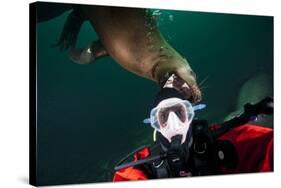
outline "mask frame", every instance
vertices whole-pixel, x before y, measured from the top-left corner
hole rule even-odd
[[[185,142],[187,132],[194,117],[194,110],[191,103],[189,101],[180,99],[178,98],[170,98],[162,101],[154,108],[151,110],[150,117],[150,121],[151,125],[155,130],[159,132],[170,142],[172,137],[178,135],[182,135],[182,138],[181,143]],[[161,109],[166,108],[170,108],[177,105],[179,105],[184,108],[184,112],[186,117],[184,122],[172,111],[169,112],[167,120],[167,124],[164,128],[161,124],[159,117],[159,113]]]

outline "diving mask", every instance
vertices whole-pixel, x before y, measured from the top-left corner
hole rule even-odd
[[[150,118],[145,120],[144,122],[147,123],[149,122],[153,128],[159,132],[170,142],[171,142],[171,138],[176,135],[182,135],[182,139],[181,143],[184,143],[186,139],[186,135],[189,129],[191,123],[194,117],[194,110],[201,109],[205,107],[203,104],[198,105],[194,106],[188,101],[177,98],[167,98],[169,99],[162,100],[156,107],[152,109],[150,114]]]

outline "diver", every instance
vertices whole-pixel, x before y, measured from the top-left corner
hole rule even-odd
[[[268,97],[256,104],[246,104],[244,107],[244,113],[226,122],[209,126],[207,121],[194,119],[195,112],[204,108],[204,104],[193,105],[173,85],[174,75],[171,75],[167,82],[156,96],[149,118],[144,120],[144,123],[149,123],[155,131],[154,139],[154,143],[148,146],[144,146],[129,154],[116,165],[113,181],[142,180],[175,177],[183,177],[224,174],[237,173],[262,172],[273,171],[273,129],[259,126],[249,123],[258,117],[259,114],[273,114],[273,99]]]

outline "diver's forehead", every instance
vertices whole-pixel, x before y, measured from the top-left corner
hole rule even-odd
[[[161,101],[157,106],[158,107],[167,107],[178,103],[182,103],[183,101],[183,100],[179,98],[173,97],[174,98],[169,98]]]

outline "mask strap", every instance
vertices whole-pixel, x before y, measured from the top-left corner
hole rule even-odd
[[[194,111],[201,110],[205,108],[206,108],[207,105],[205,104],[199,104],[197,105],[196,105],[192,107]]]
[[[143,123],[146,124],[150,124],[151,122],[150,118],[147,118],[143,120]]]

